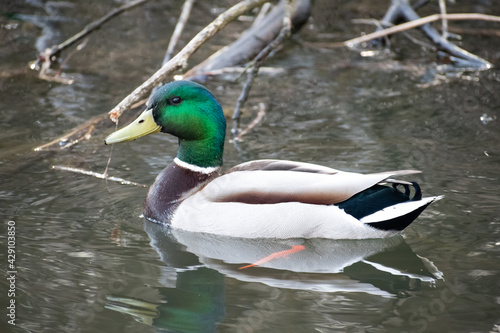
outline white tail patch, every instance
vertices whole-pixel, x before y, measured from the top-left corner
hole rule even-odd
[[[363,223],[375,223],[390,220],[410,213],[418,209],[435,201],[439,200],[443,198],[443,196],[437,196],[433,197],[429,197],[416,201],[409,201],[390,206],[362,218],[359,220]]]

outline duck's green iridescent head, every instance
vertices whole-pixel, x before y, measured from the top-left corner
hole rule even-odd
[[[133,122],[127,126],[113,133],[105,139],[105,144],[111,144],[133,140],[148,134],[159,132],[169,133],[179,138],[179,147],[177,157],[184,162],[203,167],[221,166],[226,128],[226,121],[221,106],[210,92],[200,84],[188,81],[174,81],[159,88],[154,95],[150,106]]]

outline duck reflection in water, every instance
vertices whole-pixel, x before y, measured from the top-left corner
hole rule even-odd
[[[401,236],[385,239],[351,240],[306,239],[273,240],[267,239],[257,239],[253,240],[174,230],[145,221],[145,229],[151,240],[151,246],[156,250],[164,264],[176,272],[175,287],[154,287],[164,302],[153,302],[128,298],[123,295],[108,295],[107,308],[133,315],[137,320],[153,326],[178,332],[211,332],[217,330],[217,324],[224,320],[226,309],[225,298],[227,278],[243,282],[261,283],[272,288],[334,293],[364,293],[385,298],[406,297],[408,292],[419,289],[422,283],[434,284],[443,274],[427,259],[417,256]],[[300,246],[300,250],[288,252],[294,246]],[[276,252],[285,254],[272,257]],[[260,265],[251,265],[260,261]],[[272,258],[266,261],[261,260],[265,258]]]

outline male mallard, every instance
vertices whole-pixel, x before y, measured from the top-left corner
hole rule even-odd
[[[226,121],[220,105],[212,94],[202,85],[187,81],[177,81],[164,85],[156,91],[149,107],[132,123],[107,137],[105,143],[110,144],[132,140],[151,133],[166,132],[179,138],[177,158],[159,174],[150,189],[144,204],[144,216],[150,220],[188,231],[248,238],[321,238],[344,239],[379,238],[395,235],[406,227],[431,203],[441,197],[422,198],[420,188],[417,184],[391,179],[395,176],[419,173],[413,170],[396,171],[368,174],[345,172],[313,164],[281,160],[255,160],[238,165],[220,175],[226,127]],[[410,186],[415,194],[410,194]]]

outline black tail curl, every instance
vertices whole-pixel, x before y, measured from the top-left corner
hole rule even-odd
[[[422,199],[422,194],[420,186],[415,182],[411,182],[412,185],[414,190],[414,194],[412,198],[409,200],[413,201],[417,201]],[[393,182],[392,187],[397,190],[399,186],[403,186],[404,188],[404,194],[409,197],[410,197],[411,191],[410,186],[407,184],[398,183],[394,183]]]
[[[372,214],[387,207],[400,203],[410,201],[417,201],[422,199],[422,194],[420,186],[415,182],[411,182],[412,185],[397,183],[393,183],[392,186],[379,185],[375,185],[359,193],[345,201],[336,205],[347,213],[359,219]],[[411,198],[412,187],[414,192],[413,196]],[[402,190],[398,189],[403,186]]]

